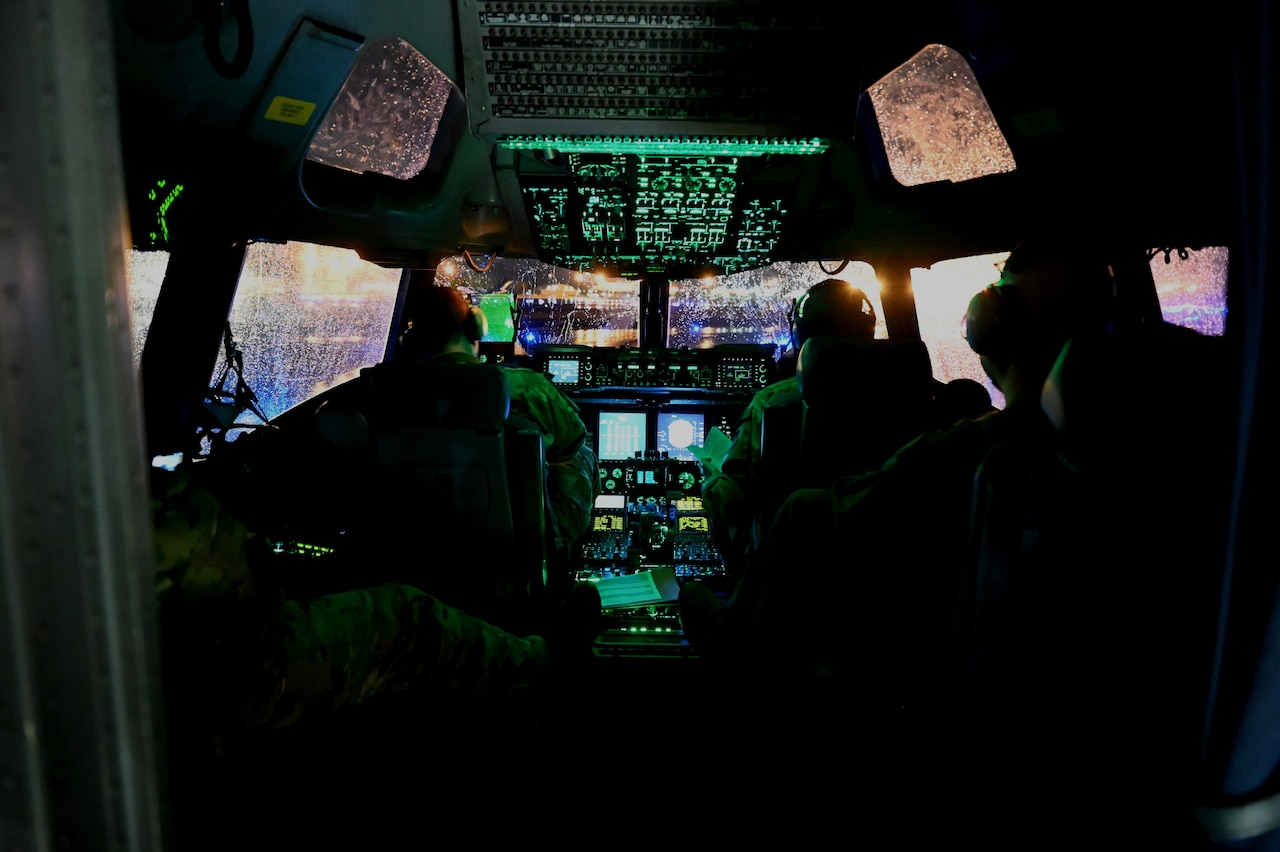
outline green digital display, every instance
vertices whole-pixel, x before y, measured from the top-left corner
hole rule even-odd
[[[146,193],[147,211],[145,220],[147,244],[154,248],[167,247],[172,243],[172,237],[170,229],[173,206],[186,191],[185,184],[163,178],[155,180]]]
[[[482,340],[488,342],[511,343],[515,338],[516,333],[515,322],[515,306],[513,294],[508,293],[495,293],[491,294],[479,294],[473,297],[476,306],[486,318],[487,331]]]
[[[824,152],[831,144],[829,140],[818,138],[642,137],[622,136],[588,136],[576,137],[545,135],[514,135],[501,138],[498,142],[499,146],[514,150],[554,150],[564,153],[595,153],[672,156],[759,156],[767,154],[815,154]]]
[[[567,168],[556,174],[526,174],[521,179],[526,205],[543,260],[571,269],[613,269],[621,277],[638,272],[667,272],[673,277],[691,277],[708,272],[730,274],[770,264],[795,190],[794,182],[761,179],[767,167],[792,158],[749,156],[744,152],[691,155],[604,153],[568,153],[564,159]]]

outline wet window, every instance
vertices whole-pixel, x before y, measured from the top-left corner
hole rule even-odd
[[[380,362],[384,357],[402,272],[397,269],[386,269],[361,259],[353,250],[290,241],[284,244],[253,243],[248,247],[229,318],[232,338],[243,363],[243,377],[268,420],[343,381],[356,377],[360,369]],[[223,351],[211,380],[212,388],[227,388],[218,382],[228,373],[227,353]]]
[[[1157,249],[1153,251],[1150,264],[1164,320],[1170,323],[1193,329],[1207,335],[1220,336],[1225,333],[1227,277],[1228,273],[1228,249],[1224,247],[1209,247],[1200,250],[1186,249]]]
[[[968,63],[958,53],[936,43],[925,48],[871,87],[868,93],[879,123],[891,172],[898,183],[909,186],[945,181],[960,182],[986,175],[1009,172],[1016,168],[1012,152]]]
[[[126,272],[130,309],[134,365],[139,365],[151,321],[170,257],[169,252],[130,250],[126,258]]]
[[[1000,266],[1008,256],[1007,252],[942,261],[927,269],[912,269],[912,283],[921,336],[929,351],[935,380],[946,382],[959,378],[968,378],[981,382],[988,390],[996,407],[1004,409],[1005,401],[1002,393],[996,389],[983,370],[979,357],[969,346],[965,337],[964,318],[970,299],[979,291],[999,278]]]
[[[454,287],[468,294],[511,293],[516,310],[516,352],[526,354],[528,347],[540,344],[567,344],[606,347],[635,346],[639,341],[639,283],[633,280],[611,279],[590,273],[575,272],[531,259],[497,258],[473,265],[461,256],[444,261],[437,270],[437,283]]]
[[[374,172],[407,181],[425,168],[453,83],[415,48],[399,38],[386,38],[364,46],[351,73],[319,127],[308,152],[308,160],[357,172]]]
[[[886,337],[878,283],[873,269],[865,263],[852,263],[833,276],[819,262],[793,263],[778,262],[762,268],[732,275],[676,282],[671,283],[668,345],[674,348],[707,348],[724,343],[772,343],[780,356],[791,344],[790,312],[796,300],[811,286],[825,279],[835,277],[849,282],[862,289],[877,311],[877,337]]]

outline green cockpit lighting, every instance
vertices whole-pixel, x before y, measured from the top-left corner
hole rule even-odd
[[[570,269],[610,268],[617,277],[643,270],[691,275],[706,269],[728,274],[769,264],[795,191],[795,183],[774,179],[772,165],[798,159],[788,155],[740,156],[745,150],[734,153],[675,154],[567,153],[559,170],[548,173],[531,161],[520,179],[529,220],[533,224],[542,259]]]
[[[826,151],[832,142],[824,138],[706,137],[567,136],[547,135],[513,135],[498,139],[498,146],[513,150],[554,150],[565,153],[691,156],[760,156],[768,154],[818,154]]]
[[[169,215],[172,206],[185,190],[185,185],[181,183],[172,183],[166,179],[157,179],[146,195],[147,200],[153,205],[152,210],[153,219],[147,231],[149,243],[153,247],[163,247],[171,244],[170,223]]]

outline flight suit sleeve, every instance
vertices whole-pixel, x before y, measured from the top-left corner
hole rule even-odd
[[[250,563],[251,551],[261,543],[239,519],[193,477],[181,469],[173,472],[154,471],[152,496],[153,562],[163,630],[168,638],[193,646],[235,644],[256,641],[268,630],[271,619],[283,603],[283,585],[266,570],[255,570]]]
[[[702,494],[704,505],[713,523],[719,525],[723,536],[735,552],[744,553],[750,549],[757,487],[756,473],[759,455],[762,409],[758,396],[747,407],[739,419],[731,445],[720,465],[720,472],[712,474],[703,483]]]
[[[547,469],[547,497],[556,526],[554,532],[557,548],[563,548],[585,534],[600,485],[597,458],[586,440],[587,430],[577,404],[558,389],[542,374],[527,369],[513,368],[508,375],[511,394],[511,411],[527,417],[536,423],[542,435]]]
[[[211,494],[190,477],[178,471],[153,483],[153,546],[161,620],[163,675],[175,747],[208,755],[230,751],[262,733],[308,717],[329,715],[381,693],[410,691],[434,694],[457,694],[482,707],[500,702],[544,675],[549,664],[546,643],[540,636],[516,636],[449,606],[415,588],[396,583],[302,599],[288,599],[253,550],[258,539]]]
[[[714,472],[703,483],[703,502],[710,516],[735,549],[741,553],[754,549],[765,530],[755,530],[756,515],[760,506],[760,442],[764,427],[764,408],[799,403],[799,387],[794,379],[784,379],[757,392],[742,413],[733,435],[733,442],[724,457],[718,473]]]
[[[590,445],[584,442],[574,456],[566,461],[547,464],[548,494],[552,510],[560,526],[562,544],[567,544],[580,538],[587,530],[600,484],[597,459]]]
[[[512,412],[524,414],[536,423],[543,436],[544,452],[548,462],[556,463],[572,461],[587,438],[587,431],[577,404],[566,396],[543,375],[527,369],[513,368],[508,374]]]

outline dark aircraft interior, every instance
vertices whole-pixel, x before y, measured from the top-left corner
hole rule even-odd
[[[535,631],[577,580],[621,590],[623,580],[660,577],[654,596],[609,600],[590,663],[491,717],[400,695],[273,731],[259,748],[213,765],[165,762],[164,726],[129,722],[156,753],[154,769],[120,769],[118,732],[88,709],[60,714],[27,698],[0,722],[31,716],[48,743],[11,773],[25,794],[0,822],[0,843],[57,835],[65,848],[230,849],[322,843],[385,848],[430,840],[616,842],[641,825],[656,842],[708,842],[773,837],[808,846],[838,835],[870,848],[1077,848],[1081,846],[1280,851],[1280,685],[1275,572],[1265,554],[1269,377],[1272,85],[1270,3],[1132,10],[1095,2],[1035,6],[1001,0],[935,0],[868,7],[773,0],[431,0],[412,4],[315,0],[56,0],[18,0],[25,22],[0,38],[13,135],[0,126],[4,210],[45,195],[31,231],[0,229],[14,276],[6,331],[0,496],[19,509],[46,487],[91,494],[98,530],[112,519],[93,463],[47,477],[31,458],[64,449],[50,426],[136,405],[138,433],[116,478],[133,488],[149,460],[185,455],[271,543],[265,562],[297,600],[404,577],[516,634]],[[1119,325],[1157,331],[1065,354],[1044,398],[1079,431],[1053,450],[1010,444],[975,472],[971,580],[958,613],[973,641],[956,654],[974,703],[910,705],[868,677],[732,682],[688,639],[672,591],[692,581],[728,598],[741,574],[702,503],[703,449],[734,434],[752,395],[806,365],[806,420],[767,420],[764,434],[808,448],[766,469],[772,489],[759,528],[792,490],[876,466],[914,435],[956,419],[940,402],[948,383],[983,384],[994,409],[1004,403],[958,332],[966,298],[999,276],[999,263],[1027,232],[1058,222],[1102,242],[1114,273]],[[439,412],[493,415],[487,388],[449,385],[410,406],[387,372],[428,288],[459,288],[486,317],[485,361],[539,371],[580,408],[601,476],[589,530],[567,556],[550,553],[538,436],[458,427]],[[115,210],[123,241],[94,274],[128,285],[135,356],[128,362],[122,287],[91,334],[37,333],[64,318],[30,255],[81,264],[64,240],[106,240],[74,212],[91,203]],[[845,277],[871,294],[881,361],[839,345],[792,346],[796,298],[824,277]],[[14,612],[57,595],[17,567],[19,552],[88,572],[77,537],[60,546],[58,516],[8,510],[17,533],[4,556]],[[55,385],[95,362],[121,363],[126,399],[31,406],[33,384]],[[82,186],[55,193],[65,162],[37,180],[16,167],[24,150],[66,138],[98,147]],[[31,657],[15,639],[13,684],[35,697],[79,682],[74,653]],[[147,634],[95,580],[90,620],[67,635],[66,648]],[[1213,259],[1212,295],[1169,301],[1161,275]],[[155,682],[134,672],[101,708],[154,700]],[[850,627],[869,659],[894,660],[893,632]],[[471,476],[499,485],[482,509],[461,490]],[[973,276],[947,290],[942,271],[975,260]],[[73,749],[77,719],[97,749]],[[894,413],[875,422],[854,401]],[[844,467],[814,455],[838,445]],[[935,343],[939,323],[958,348]]]

